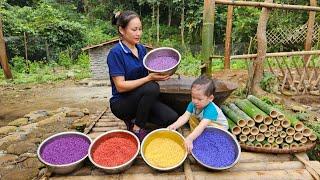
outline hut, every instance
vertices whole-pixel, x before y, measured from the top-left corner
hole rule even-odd
[[[94,80],[105,80],[109,79],[109,77],[108,72],[109,72],[106,61],[106,58],[110,50],[119,40],[118,38],[116,39],[115,39],[98,44],[94,45],[90,45],[86,47],[82,48],[82,51],[88,51],[90,60],[90,67],[92,75],[92,77],[90,77]],[[151,50],[152,48],[151,46],[145,45],[144,45],[147,49],[147,51]]]

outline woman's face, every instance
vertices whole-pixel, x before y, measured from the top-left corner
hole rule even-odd
[[[119,30],[122,36],[123,40],[127,41],[130,44],[134,45],[140,42],[140,40],[142,33],[142,25],[140,20],[137,16],[136,18],[133,18],[128,24],[126,28],[119,27],[121,28]]]

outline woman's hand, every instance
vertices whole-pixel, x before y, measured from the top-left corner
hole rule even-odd
[[[170,77],[170,75],[166,75],[159,73],[149,73],[148,78],[153,81],[164,81],[169,79]]]
[[[191,138],[187,137],[185,140],[185,146],[187,150],[188,153],[192,153],[191,152],[193,148],[193,140]]]
[[[174,123],[172,124],[166,128],[170,129],[168,130],[176,130],[177,128],[175,124]]]

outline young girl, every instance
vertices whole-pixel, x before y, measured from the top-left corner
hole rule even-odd
[[[207,76],[203,75],[198,78],[192,83],[191,90],[192,101],[189,104],[185,113],[177,119],[177,121],[167,127],[171,130],[175,130],[183,125],[189,121],[190,126],[192,131],[192,133],[188,135],[185,141],[185,144],[189,153],[193,147],[193,142],[203,131],[207,126],[213,126],[227,130],[228,128],[228,123],[226,118],[219,107],[211,101],[214,99],[215,86],[213,80]]]

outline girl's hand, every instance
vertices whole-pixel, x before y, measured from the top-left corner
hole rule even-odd
[[[172,124],[166,128],[170,129],[168,130],[176,130],[178,128],[174,125],[176,124]]]
[[[169,79],[170,77],[170,75],[166,75],[159,73],[149,73],[148,77],[149,77],[150,80],[155,81],[164,81]]]
[[[187,150],[188,153],[192,153],[191,152],[193,148],[193,140],[191,140],[188,136],[185,140],[185,146]]]

